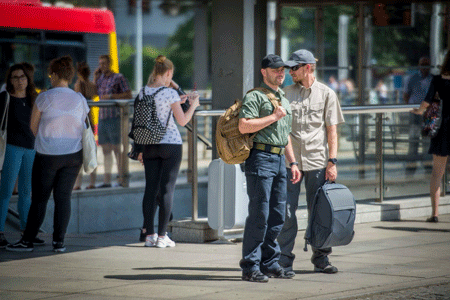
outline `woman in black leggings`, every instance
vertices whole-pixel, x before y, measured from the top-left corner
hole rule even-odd
[[[82,148],[82,136],[85,122],[89,109],[85,98],[80,94],[73,91],[68,87],[74,76],[75,71],[72,58],[68,55],[52,60],[48,68],[48,72],[52,89],[42,93],[37,97],[31,113],[30,128],[35,137],[35,148],[36,152],[32,172],[32,193],[31,204],[25,230],[20,241],[12,245],[8,245],[6,249],[10,251],[33,251],[34,247],[33,243],[44,220],[48,201],[52,193],[55,205],[54,212],[53,251],[62,252],[66,250],[64,243],[65,234],[69,223],[71,211],[71,200],[72,190],[83,161]]]
[[[144,164],[145,170],[146,185],[143,202],[144,227],[141,232],[146,235],[145,246],[162,248],[175,246],[175,242],[167,236],[167,228],[172,208],[175,185],[182,158],[182,141],[180,133],[175,123],[174,119],[182,126],[186,125],[192,117],[196,108],[199,104],[199,95],[193,94],[181,98],[174,89],[168,88],[172,80],[174,69],[173,62],[161,55],[156,58],[154,67],[147,84],[140,92],[140,97],[147,95],[153,97],[156,104],[157,115],[162,124],[167,124],[167,130],[163,138],[158,144],[144,145],[138,159]],[[157,205],[159,205],[158,233],[154,232],[154,221]],[[184,113],[181,105],[189,97],[191,107]]]

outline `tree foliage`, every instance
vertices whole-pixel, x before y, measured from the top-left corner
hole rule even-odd
[[[348,32],[348,42],[349,64],[356,67],[359,54],[365,56],[371,52],[372,62],[375,66],[390,67],[401,67],[416,66],[420,56],[429,55],[430,28],[431,18],[431,4],[422,4],[420,12],[416,11],[415,27],[399,26],[380,27],[372,26],[372,49],[366,49],[364,53],[358,53],[357,5],[333,5],[325,6],[323,12],[325,66],[338,66],[339,15],[346,15],[350,17]],[[282,35],[288,39],[290,53],[298,49],[304,48],[315,52],[317,38],[315,24],[315,8],[299,7],[284,7],[282,13]],[[390,68],[374,70],[374,76],[384,76],[390,72]],[[367,20],[370,23],[371,9],[369,5],[366,12]]]
[[[174,81],[186,89],[191,89],[193,86],[192,80],[193,68],[193,49],[194,27],[194,20],[192,18],[178,28],[178,30],[169,38],[168,45],[163,48],[156,48],[149,45],[143,47],[143,78],[145,84],[154,66],[154,61],[158,55],[164,55],[172,61],[175,64]],[[131,85],[134,86],[135,47],[128,42],[119,42],[119,53],[120,57],[119,61],[120,65],[119,67],[122,74],[129,79]]]

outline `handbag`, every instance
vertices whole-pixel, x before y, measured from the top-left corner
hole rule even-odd
[[[142,145],[138,145],[135,143],[133,143],[132,146],[131,150],[127,155],[130,159],[134,160],[138,160],[138,158],[139,154],[143,152],[143,147]]]
[[[86,128],[84,128],[82,137],[83,157],[83,165],[85,173],[92,173],[98,165],[97,158],[97,148],[93,132],[91,128],[91,125],[88,117],[87,116],[85,121],[86,125]]]
[[[422,136],[427,137],[434,138],[438,134],[439,130],[442,120],[442,99],[440,99],[438,94],[436,94],[437,99],[429,105],[423,115],[423,119]]]
[[[2,170],[3,166],[6,148],[7,140],[7,123],[8,119],[9,105],[10,97],[8,92],[6,92],[6,96],[5,107],[1,121],[0,126],[0,171]]]
[[[145,95],[142,90],[143,95],[141,99],[139,94],[135,100],[133,121],[131,130],[128,136],[133,139],[136,144],[144,145],[157,144],[160,142],[165,135],[172,110],[170,110],[166,125],[162,125],[157,115],[156,104],[154,99],[156,95],[167,87],[162,87],[151,95]]]

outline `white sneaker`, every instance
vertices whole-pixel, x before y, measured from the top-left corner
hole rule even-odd
[[[163,237],[159,237],[157,238],[156,247],[160,248],[171,247],[175,247],[175,242],[170,239],[167,235],[167,234]]]
[[[156,233],[155,233],[151,235],[147,235],[146,238],[145,243],[145,247],[155,247],[157,242],[157,237],[158,237]]]

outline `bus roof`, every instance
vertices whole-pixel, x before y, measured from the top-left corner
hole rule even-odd
[[[18,4],[13,1],[7,1],[1,0],[0,3],[0,27],[5,27],[15,29],[29,29],[74,32],[95,33],[101,33],[105,34],[115,32],[115,26],[114,17],[111,11],[103,9],[73,8],[69,8],[50,6],[42,6],[39,1],[26,1]]]

